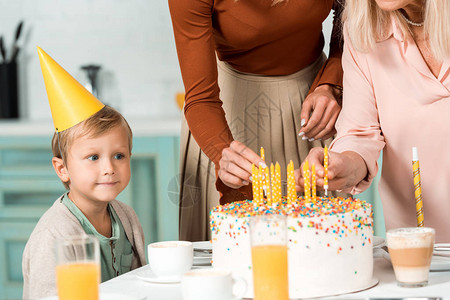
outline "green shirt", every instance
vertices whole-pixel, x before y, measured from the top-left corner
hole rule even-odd
[[[75,204],[68,198],[66,193],[62,198],[62,202],[79,221],[82,227],[87,234],[94,235],[99,240],[101,259],[101,278],[103,282],[130,271],[132,262],[133,252],[132,246],[126,235],[120,220],[111,204],[108,204],[108,211],[110,215],[112,227],[112,236],[108,238],[100,234]]]

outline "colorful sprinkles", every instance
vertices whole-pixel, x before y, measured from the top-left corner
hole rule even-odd
[[[351,198],[335,197],[317,197],[315,202],[306,202],[302,196],[289,204],[285,198],[279,203],[270,205],[266,204],[254,205],[253,201],[249,200],[235,202],[223,205],[216,206],[210,213],[210,224],[213,235],[218,234],[221,229],[222,221],[226,219],[236,221],[227,226],[232,230],[227,230],[228,228],[222,228],[230,238],[235,239],[240,233],[247,234],[247,227],[241,223],[237,223],[240,219],[254,216],[272,214],[280,214],[299,219],[294,226],[289,226],[288,230],[294,232],[300,230],[314,230],[316,235],[325,234],[333,234],[336,241],[339,238],[346,237],[350,234],[357,234],[364,228],[372,228],[371,205],[365,201]],[[362,233],[362,247],[367,243],[371,244],[371,240]],[[348,212],[351,216],[351,222],[344,220],[344,217]],[[333,216],[335,221],[331,225],[328,221]],[[339,246],[337,250],[338,255],[343,249]],[[327,247],[332,246],[327,242]],[[351,249],[355,249],[352,244]]]

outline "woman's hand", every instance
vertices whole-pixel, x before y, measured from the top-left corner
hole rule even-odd
[[[258,166],[263,163],[265,167],[265,162],[254,152],[249,148],[240,142],[234,140],[227,149],[226,147],[222,152],[222,156],[219,162],[219,168],[218,175],[224,184],[232,188],[236,189],[249,184],[252,171],[252,164]]]
[[[304,139],[326,139],[333,136],[335,133],[335,123],[341,109],[339,102],[341,92],[338,88],[325,84],[318,87],[312,93],[307,96],[302,105],[301,118],[302,129],[300,130],[299,134]]]
[[[342,190],[347,191],[363,180],[367,175],[367,168],[365,163],[361,156],[355,152],[351,151],[340,153],[329,151],[328,178],[328,190]],[[324,152],[323,148],[317,147],[310,150],[310,152],[306,158],[308,161],[310,167],[315,164],[317,178],[316,182],[318,190],[323,190],[324,180],[323,156]],[[299,178],[296,182],[296,187],[297,191],[303,191],[304,178],[302,172],[304,162],[299,169],[295,170],[296,179]]]

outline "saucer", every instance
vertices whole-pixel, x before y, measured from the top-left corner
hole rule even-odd
[[[202,241],[198,242],[193,242],[193,247],[194,251],[199,251],[212,252],[212,245],[210,241]]]
[[[144,281],[152,283],[169,284],[181,283],[181,277],[159,277],[154,274],[151,270],[152,269],[145,269],[135,274],[138,278]]]
[[[373,248],[380,248],[387,245],[386,244],[386,243],[384,238],[382,237],[377,236],[373,236]]]
[[[435,250],[431,261],[430,267],[430,271],[449,271],[450,269],[450,250],[438,250],[440,251]],[[442,255],[444,256],[438,256],[440,255],[438,254]]]

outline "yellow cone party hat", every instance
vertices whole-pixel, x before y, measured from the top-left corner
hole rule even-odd
[[[103,108],[104,104],[102,103],[87,90],[66,71],[45,52],[41,48],[37,47],[42,71],[55,128],[57,132],[63,131],[85,120]]]

